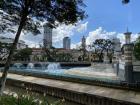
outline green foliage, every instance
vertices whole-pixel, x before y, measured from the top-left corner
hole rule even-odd
[[[6,48],[4,49],[10,50],[11,45],[10,45],[6,43],[1,43],[0,41],[0,51],[1,53],[4,48]]]
[[[107,39],[96,39],[90,47],[92,47],[93,48],[95,53],[96,53],[99,58],[100,61],[104,60],[103,59],[103,52],[106,51],[107,51],[108,58],[109,57],[111,57],[113,53],[114,49],[112,48],[114,48],[114,44],[111,40]]]
[[[55,61],[56,56],[56,52],[57,52],[55,48],[53,47],[49,49],[44,48],[45,53],[44,56],[48,58],[46,59],[51,62]]]
[[[3,0],[0,0],[0,9],[3,4]]]
[[[14,56],[15,59],[17,60],[26,59],[30,59],[30,55],[32,54],[32,49],[30,48],[24,48],[26,49],[22,49],[17,52]]]
[[[46,56],[48,60],[48,61],[52,62],[53,60],[53,62],[58,61],[63,62],[67,62],[71,61],[72,57],[73,56],[69,53],[63,53],[65,52],[57,53],[60,52],[56,50],[58,49],[52,48],[50,49],[44,49],[45,51],[45,55],[43,56]]]
[[[137,41],[134,46],[134,55],[138,61],[139,59],[140,61],[140,40],[137,39]]]
[[[0,53],[1,57],[0,55],[0,60],[5,60],[5,58],[9,52],[9,51],[11,47],[11,45],[6,43],[1,43],[0,41]]]
[[[83,2],[83,0],[1,0],[0,4],[2,5],[1,8],[2,10],[6,12],[13,17],[10,18],[14,18],[12,20],[15,25],[18,25],[20,22],[21,18],[25,13],[28,17],[26,24],[26,25],[24,28],[24,29],[35,33],[39,33],[38,30],[39,32],[38,26],[39,28],[40,24],[38,21],[33,22],[34,19],[31,18],[36,18],[36,20],[45,21],[49,21],[47,22],[51,24],[51,26],[55,26],[55,23],[56,21],[60,23],[70,24],[74,24],[76,22],[85,18],[86,17],[85,13],[81,7],[85,7],[85,5]]]
[[[69,53],[60,53],[58,54],[57,54],[55,59],[58,61],[63,62],[70,62],[72,58],[72,55]]]
[[[15,25],[19,25],[13,44],[11,48],[5,64],[3,75],[2,75],[0,83],[0,94],[2,94],[2,92],[4,89],[5,84],[8,70],[14,54],[14,50],[16,49],[16,46],[20,37],[22,29],[29,25],[26,23],[30,22],[29,20],[46,20],[50,26],[55,27],[59,24],[55,24],[57,23],[74,24],[78,21],[82,20],[85,16],[85,13],[81,7],[81,6],[83,7],[84,5],[83,0],[3,0],[2,3],[1,9],[4,11],[8,12],[7,13],[16,17],[17,18],[13,19],[14,22],[10,21]],[[37,24],[35,27],[33,24],[34,29],[37,30]],[[37,31],[33,31],[33,33],[40,33]],[[31,23],[37,23],[36,21],[34,22]],[[3,22],[2,20],[1,24]],[[29,30],[31,29],[29,28],[28,28]],[[9,20],[11,20],[10,18]]]
[[[61,100],[51,103],[48,102],[47,99],[43,98],[45,99],[37,99],[31,96],[27,95],[21,95],[17,96],[17,94],[12,94],[14,95],[5,95],[0,97],[0,105],[63,105],[61,104],[65,101],[63,100]]]

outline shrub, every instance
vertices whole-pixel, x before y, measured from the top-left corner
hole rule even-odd
[[[49,103],[47,99],[45,97],[42,99],[37,99],[29,95],[23,95],[11,94],[13,95],[8,94],[8,95],[1,96],[0,99],[0,105],[63,105],[61,104],[65,101],[64,100],[60,100],[52,103]]]

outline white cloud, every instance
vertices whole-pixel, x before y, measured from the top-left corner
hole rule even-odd
[[[78,25],[77,30],[78,32],[82,32],[87,30],[88,22],[85,22],[85,23]]]
[[[104,39],[116,37],[117,33],[115,32],[108,32],[101,27],[97,28],[96,30],[89,32],[89,33],[86,39],[86,44],[88,45],[92,43],[94,42],[92,41],[96,41],[94,40],[99,39],[104,38]]]
[[[87,30],[87,26],[88,22],[83,23],[83,24],[79,22],[76,26],[74,25],[64,25],[64,24],[59,26],[59,27],[53,30],[53,45],[57,47],[62,47],[63,42],[62,42],[64,37],[68,36],[69,37],[73,37],[71,36],[75,35],[75,31],[82,32]],[[72,47],[73,49],[73,44],[71,45]]]
[[[20,39],[25,41],[27,45],[28,43],[29,47],[39,47],[40,43],[42,46],[42,41],[43,37],[42,34],[36,35],[31,34],[33,33],[27,33],[29,34],[24,35],[26,34],[20,36],[22,37]]]
[[[58,47],[62,47],[63,43],[63,38],[67,36],[68,37],[73,37],[71,36],[75,35],[75,30],[76,32],[79,28],[80,27],[82,26],[84,28],[81,28],[81,31],[84,30],[82,31],[86,30],[86,29],[88,22],[84,23],[85,24],[78,23],[78,25],[74,26],[76,25],[67,25],[63,24],[58,27],[55,29],[53,29],[53,46]],[[25,40],[30,46],[31,47],[35,46],[35,43],[37,47],[41,41],[42,43],[43,39],[43,27],[41,30],[41,35],[33,36],[32,34],[26,35],[23,36],[23,40]]]
[[[104,29],[101,27],[98,28],[94,30],[89,32],[86,38],[86,44],[89,45],[93,43],[93,41],[95,41],[97,39],[111,39],[116,37],[119,38],[121,43],[124,44],[125,42],[125,37],[123,33],[118,33],[114,31],[113,32],[109,32]],[[132,34],[131,37],[131,41],[135,41],[138,36],[138,34]],[[73,44],[72,43],[72,48],[76,48],[77,45],[78,47],[80,42],[77,43]]]
[[[41,34],[39,35],[34,36],[32,33],[26,33],[26,34],[22,32],[21,33],[19,40],[21,40],[25,41],[25,43],[29,45],[31,47],[39,46],[39,44],[42,40],[42,35]],[[13,38],[14,40],[16,33],[12,33],[12,32],[6,30],[5,32],[1,33],[0,32],[0,36],[3,36],[9,38]],[[12,29],[13,30],[16,32],[18,28],[18,26],[13,26]]]
[[[117,39],[118,37],[123,45],[125,42],[125,37],[123,33],[118,33],[117,35]],[[138,37],[140,35],[136,34],[132,34],[131,37],[131,42],[135,41]]]
[[[62,47],[63,42],[62,42],[64,37],[68,36],[69,37],[73,37],[74,34],[75,34],[75,30],[79,30],[79,26],[83,26],[83,24],[80,25],[80,23],[78,26],[72,25],[63,25],[65,24],[61,25],[60,26],[53,30],[53,45],[56,47]],[[119,38],[122,43],[126,42],[125,41],[125,38],[123,33],[111,32],[106,31],[106,30],[101,27],[98,28],[94,30],[89,32],[86,38],[86,44],[88,45],[90,44],[97,39],[103,38],[107,39],[108,38],[112,38],[116,37]],[[29,46],[30,47],[39,47],[39,45],[43,43],[43,30],[44,32],[43,28],[40,29],[41,33],[42,34],[36,35],[36,36],[31,33],[26,33],[26,34],[22,32],[21,35],[20,40],[22,40],[26,42]],[[14,38],[15,34],[16,33],[12,33],[7,31],[8,32],[1,33],[0,36],[11,37],[9,38]],[[76,42],[78,43],[73,43],[71,44],[71,48],[76,48],[80,46],[81,44],[81,42]],[[136,39],[138,36],[138,34],[132,34],[131,39],[132,41],[136,40]],[[17,26],[15,26],[13,27],[15,31],[17,30]],[[84,24],[84,25],[89,23],[87,22],[85,23]],[[74,38],[75,37],[77,36],[74,36]]]
[[[86,40],[86,44],[90,45],[88,44],[90,44],[97,39],[101,39],[102,38],[107,39],[111,39],[116,37],[120,39],[121,43],[124,44],[125,42],[125,37],[123,33],[111,32],[106,31],[106,30],[101,27],[97,28],[96,30],[89,32],[89,33]],[[138,36],[138,34],[132,34],[131,37],[131,41],[137,40],[136,39]]]
[[[72,37],[72,35],[73,37],[75,30],[76,32],[81,25],[83,28],[83,24],[78,23],[78,24],[77,26],[73,25],[65,25],[63,24],[58,27],[55,29],[53,29],[53,46],[58,47],[62,47],[63,42],[62,42],[64,37],[69,36],[67,37]],[[43,38],[44,30],[43,28],[44,27],[40,28],[41,34],[37,35],[33,35],[32,33],[23,33],[23,32],[21,33],[20,40],[22,40],[26,42],[27,45],[28,43],[29,47],[39,47],[40,44],[43,44]],[[8,37],[13,38],[15,37],[15,33],[7,32],[3,33],[1,33],[0,36],[4,36]],[[15,26],[14,29],[16,33],[18,26]],[[86,23],[85,22],[83,30],[84,28],[85,30],[85,24],[88,24]]]
[[[81,45],[81,42],[77,42],[79,43],[72,43],[71,45],[71,49],[79,49]]]
[[[53,45],[57,47],[62,47],[63,42],[62,42],[64,37],[68,36],[66,37],[72,37],[74,35],[74,31],[76,27],[77,26],[71,25],[63,25],[65,24],[61,25],[55,29],[53,31]]]

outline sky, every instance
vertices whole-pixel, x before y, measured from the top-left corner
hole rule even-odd
[[[128,4],[122,4],[122,0],[84,0],[84,2],[86,5],[86,7],[84,9],[88,17],[82,21],[78,22],[76,26],[72,25],[67,25],[69,26],[64,25],[64,24],[53,30],[53,46],[56,47],[62,47],[62,41],[65,36],[69,36],[71,39],[71,48],[75,48],[80,45],[81,39],[84,35],[86,38],[86,44],[88,45],[92,43],[95,39],[104,38],[113,38],[115,37],[120,38],[121,42],[124,43],[124,37],[123,33],[126,32],[127,27],[133,34],[132,35],[132,41],[136,39],[140,30],[140,11],[139,13],[140,7],[139,8],[140,2],[140,0],[130,0],[130,3]],[[30,47],[37,47],[42,43],[43,39],[43,29],[41,29],[42,34],[35,36],[30,33],[29,33],[26,35],[22,34],[20,38],[20,40],[24,40],[29,46]]]

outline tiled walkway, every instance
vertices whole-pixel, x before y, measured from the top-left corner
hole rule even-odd
[[[35,83],[38,84],[48,86],[60,88],[78,92],[91,94],[95,95],[102,96],[118,100],[126,101],[135,103],[139,103],[140,105],[140,92],[131,91],[118,89],[109,88],[105,87],[89,85],[76,83],[69,82],[57,80],[50,79],[36,78],[38,77],[25,76],[14,74],[10,74],[9,72],[8,77],[8,78],[22,81]]]

